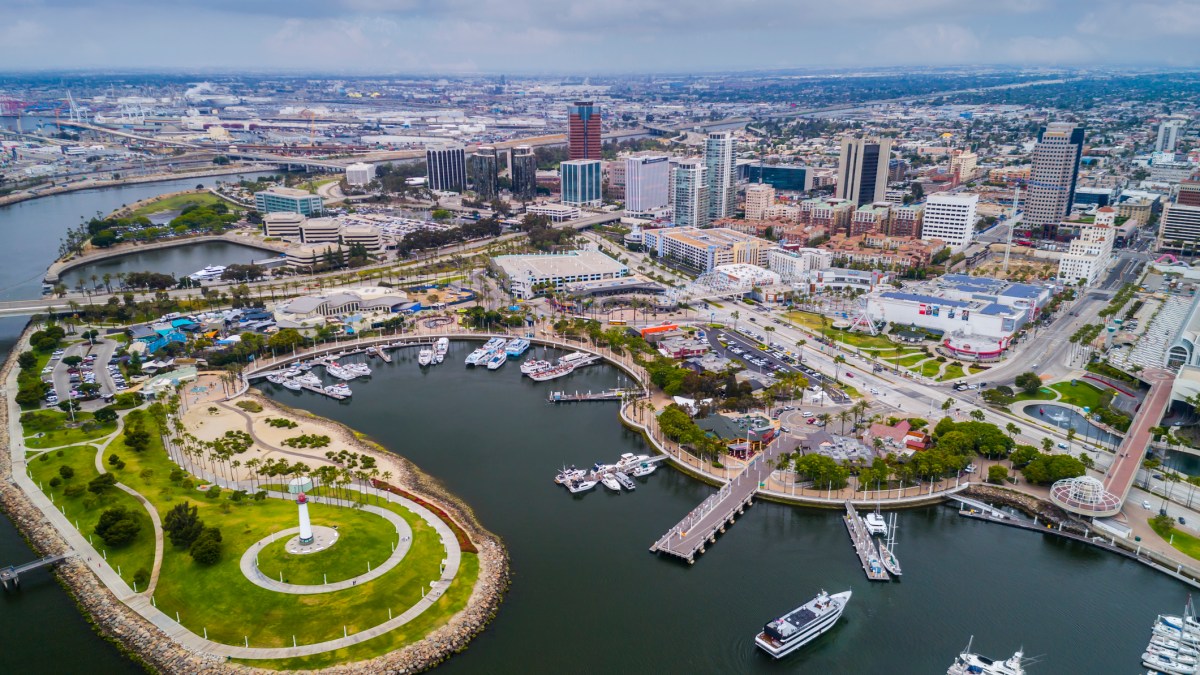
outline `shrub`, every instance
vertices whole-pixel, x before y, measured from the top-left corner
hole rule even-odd
[[[77,497],[83,494],[87,488],[81,484],[73,484],[65,487],[63,491],[64,495],[68,497]]]
[[[52,487],[57,487],[62,484],[62,479],[57,476],[50,478],[49,485]]]
[[[258,402],[250,400],[244,400],[236,403],[235,405],[243,410],[253,413],[262,412],[263,408]]]
[[[117,483],[114,475],[106,473],[98,476],[89,481],[87,489],[91,492],[98,495],[104,492]]]
[[[169,475],[169,480],[173,483],[177,483],[181,481],[187,475],[183,470],[176,468],[171,471]]]
[[[206,497],[211,500],[217,499],[221,494],[222,490],[220,486],[215,485],[211,485],[206,492]]]
[[[74,469],[72,467],[65,465],[61,465],[58,470],[59,475],[65,480],[69,480],[74,477],[75,473]]]
[[[145,587],[148,583],[150,579],[150,572],[144,568],[139,568],[134,574],[133,579],[134,583],[139,586]]]
[[[115,466],[121,462],[120,456],[114,453],[109,456],[108,461],[108,465]]]
[[[205,565],[212,565],[220,560],[222,549],[222,538],[218,528],[205,528],[201,534],[189,549],[189,553],[196,562]]]

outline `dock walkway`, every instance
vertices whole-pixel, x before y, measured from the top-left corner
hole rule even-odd
[[[49,556],[33,561],[19,565],[0,568],[0,585],[6,590],[19,588],[20,573],[28,572],[38,568],[55,564],[75,554],[67,553],[58,555]]]
[[[717,534],[724,532],[747,507],[752,505],[755,493],[771,474],[773,461],[780,451],[780,444],[776,442],[769,445],[765,451],[751,461],[740,474],[702,502],[649,548],[651,553],[663,553],[681,558],[693,565],[697,554],[705,552],[706,545],[715,543]]]
[[[890,581],[891,577],[882,565],[880,556],[875,542],[852,504],[847,500],[844,520],[853,546],[867,577],[871,581]]]

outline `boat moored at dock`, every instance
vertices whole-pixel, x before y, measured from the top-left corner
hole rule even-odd
[[[1023,651],[1019,650],[1006,660],[1002,661],[994,661],[971,651],[973,640],[973,635],[965,649],[961,652],[947,671],[947,675],[1024,675],[1025,671],[1022,665],[1024,658]]]
[[[851,591],[830,595],[822,590],[815,598],[779,618],[767,623],[755,639],[755,644],[773,657],[779,659],[791,653],[820,636],[834,626],[842,614],[852,595]]]
[[[507,359],[506,353],[502,350],[498,350],[489,357],[486,363],[488,370],[494,370],[498,369],[504,365]]]
[[[418,356],[418,364],[423,367],[431,364],[434,357],[434,352],[430,349],[420,349]]]
[[[524,354],[528,349],[530,345],[530,341],[523,338],[514,338],[506,343],[504,350],[508,357],[518,357]]]

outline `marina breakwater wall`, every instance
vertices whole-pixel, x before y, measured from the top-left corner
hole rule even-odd
[[[396,483],[434,504],[468,533],[475,545],[480,566],[477,582],[466,607],[442,626],[416,642],[373,659],[326,668],[323,672],[363,675],[370,673],[413,673],[427,670],[467,647],[469,642],[493,620],[510,580],[508,553],[499,539],[481,526],[470,508],[405,459],[391,453],[336,422],[328,422],[342,428],[361,450],[387,460],[402,470],[396,477]],[[95,630],[129,657],[154,672],[203,674],[232,673],[279,673],[187,650],[117,597],[89,568],[87,560],[75,557],[61,563],[54,572]],[[69,547],[45,515],[20,488],[14,486],[10,453],[0,453],[0,482],[9,487],[0,490],[0,506],[37,554],[43,556],[69,552]],[[9,390],[0,391],[0,442],[9,447]],[[0,370],[0,382],[9,383],[21,345],[25,345],[30,331],[28,327]]]

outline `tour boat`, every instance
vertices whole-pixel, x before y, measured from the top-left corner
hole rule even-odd
[[[615,492],[621,492],[621,486],[617,481],[612,474],[605,474],[600,477],[600,482],[608,489]]]
[[[442,337],[435,342],[434,347],[435,353],[443,356],[447,353],[448,349],[449,342],[448,338]]]
[[[545,370],[551,367],[550,363],[543,360],[530,360],[523,363],[520,367],[521,372],[526,375]]]
[[[626,473],[618,471],[613,474],[614,477],[624,490],[632,491],[636,489],[636,484]]]
[[[755,644],[775,658],[781,658],[810,642],[834,626],[842,614],[852,595],[851,590],[829,596],[823,589],[815,598],[779,618],[767,623],[755,639]]]
[[[423,349],[419,351],[418,360],[419,365],[423,367],[430,365],[433,359],[434,353],[431,349]]]
[[[509,357],[519,357],[529,348],[530,342],[523,338],[514,338],[506,343],[504,350]]]
[[[478,365],[482,362],[486,361],[490,353],[484,348],[479,348],[474,350],[466,357],[464,362],[468,366],[474,366]]]
[[[530,378],[538,382],[551,380],[572,373],[575,367],[572,363],[559,365],[529,374]]]
[[[585,352],[574,352],[564,356],[559,359],[559,364],[573,364],[586,359],[590,357],[591,355]]]
[[[503,350],[494,352],[489,358],[486,364],[489,370],[494,370],[498,369],[505,364],[507,357],[506,353]]]

